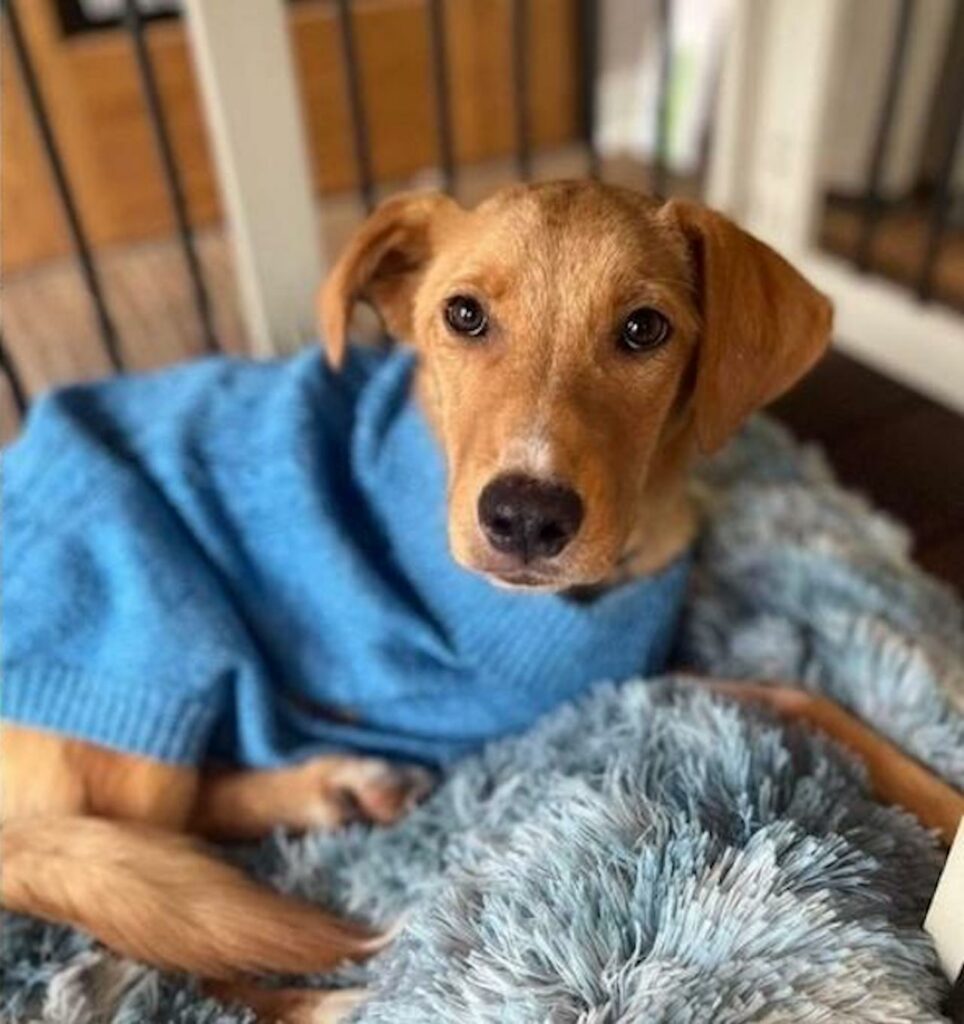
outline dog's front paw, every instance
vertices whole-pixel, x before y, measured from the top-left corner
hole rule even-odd
[[[322,757],[307,763],[301,769],[307,776],[306,781],[315,794],[311,825],[332,827],[360,821],[384,825],[393,823],[419,803],[433,788],[434,781],[431,773],[417,766],[393,764],[382,759],[362,757]]]

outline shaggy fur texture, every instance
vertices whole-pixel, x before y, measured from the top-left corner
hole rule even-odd
[[[594,1024],[637,1021],[936,1022],[945,985],[920,923],[942,859],[935,845],[907,814],[868,801],[860,770],[821,740],[672,681],[601,686],[581,706],[561,708],[525,737],[506,740],[458,766],[435,796],[395,828],[275,840],[250,853],[255,870],[287,889],[377,922],[411,911],[397,944],[365,968],[347,970],[338,981],[368,982],[374,996],[353,1018],[366,1024],[540,1022]],[[680,646],[680,663],[723,674],[795,678],[838,699],[959,786],[964,784],[964,619],[959,602],[909,564],[905,534],[835,486],[819,458],[799,451],[773,426],[760,420],[703,474],[709,519]],[[206,1024],[241,1021],[245,1016],[199,998],[190,985],[109,957],[65,930],[10,917],[4,927],[3,1019],[89,1024],[149,1021]]]

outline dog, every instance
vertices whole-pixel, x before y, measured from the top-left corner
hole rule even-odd
[[[336,370],[346,362],[350,314],[358,301],[375,306],[389,335],[415,351],[413,395],[445,464],[447,545],[457,566],[531,602],[551,594],[585,604],[662,571],[685,553],[698,529],[698,515],[687,485],[692,461],[719,449],[752,413],[781,395],[815,364],[830,340],[831,304],[778,254],[722,216],[688,200],[662,202],[604,184],[576,181],[507,187],[471,211],[440,194],[403,194],[382,204],[351,240],[319,294],[319,320],[328,360]],[[261,887],[198,846],[189,836],[256,839],[276,828],[334,827],[355,817],[390,824],[426,793],[431,779],[421,770],[346,752],[261,770],[215,771],[134,755],[68,735],[8,720],[2,733],[3,903],[8,909],[76,925],[122,954],[212,980],[222,996],[243,1000],[268,1019],[335,1020],[357,994],[261,990],[244,979],[260,972],[311,973],[372,954],[390,938]],[[908,762],[826,701],[782,689],[736,687],[736,695],[762,699],[794,718],[815,721],[871,758],[880,793],[920,805],[931,823],[946,824],[961,811],[958,796],[919,770],[908,784]]]

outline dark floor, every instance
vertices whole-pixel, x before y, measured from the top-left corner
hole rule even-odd
[[[843,483],[865,495],[912,529],[916,559],[929,571],[951,583],[964,596],[964,418],[838,353],[834,351],[792,392],[771,409],[802,439],[820,442]]]

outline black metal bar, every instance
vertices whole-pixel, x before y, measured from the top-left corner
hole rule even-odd
[[[14,0],[7,0],[5,7],[8,21],[9,35],[28,101],[63,210],[71,238],[85,283],[93,304],[106,354],[113,368],[120,372],[123,368],[117,333],[107,307],[101,283],[56,140],[22,29]]]
[[[2,336],[0,336],[0,370],[6,376],[17,411],[22,416],[29,404],[26,391],[21,378],[11,358]]]
[[[653,191],[657,197],[665,197],[667,190],[667,172],[666,168],[668,151],[669,93],[672,62],[672,12],[670,0],[658,0],[659,65],[657,99],[656,103],[653,162]]]
[[[515,129],[515,147],[518,177],[525,182],[531,177],[530,126],[528,103],[527,57],[529,28],[528,21],[529,12],[527,0],[512,0],[511,12],[512,62],[512,78],[514,101]]]
[[[588,157],[588,173],[593,178],[599,178],[601,170],[600,156],[595,144],[596,112],[596,83],[598,71],[599,21],[597,0],[581,0],[578,7],[578,34],[581,69],[581,108],[582,134]]]
[[[941,167],[930,214],[924,255],[917,283],[917,294],[921,300],[926,301],[932,297],[934,289],[934,272],[938,261],[950,218],[953,201],[953,173],[962,138],[961,120],[964,115],[964,102],[959,98],[957,105],[958,128],[952,142],[947,147],[946,153]],[[964,88],[961,92],[964,97]]]
[[[448,69],[445,20],[443,0],[428,0],[427,5],[434,94],[436,109],[436,124],[439,160],[445,191],[452,195],[456,186],[456,175],[450,103],[450,87]]]
[[[961,148],[964,125],[964,74],[954,74],[955,89],[948,103],[947,141],[938,170],[933,200],[931,206],[924,255],[918,276],[916,290],[919,298],[925,302],[933,296],[935,271],[950,218],[954,195],[954,175],[958,154]],[[949,46],[953,47],[964,28],[964,2],[957,0],[954,25],[949,35]]]
[[[177,231],[191,285],[205,349],[214,353],[219,348],[214,328],[210,298],[205,283],[186,202],[183,185],[172,143],[152,59],[147,45],[144,22],[136,0],[126,0],[124,17],[126,26],[131,36],[142,89],[157,148],[157,152],[174,217]]]
[[[336,7],[341,43],[345,85],[352,125],[352,137],[359,192],[367,211],[371,211],[375,204],[374,178],[360,73],[357,54],[350,0],[337,0]]]
[[[867,271],[871,261],[874,241],[884,205],[881,196],[881,184],[905,65],[913,13],[913,0],[899,0],[898,17],[891,52],[885,90],[880,111],[861,208],[861,226],[853,262],[860,271]]]

